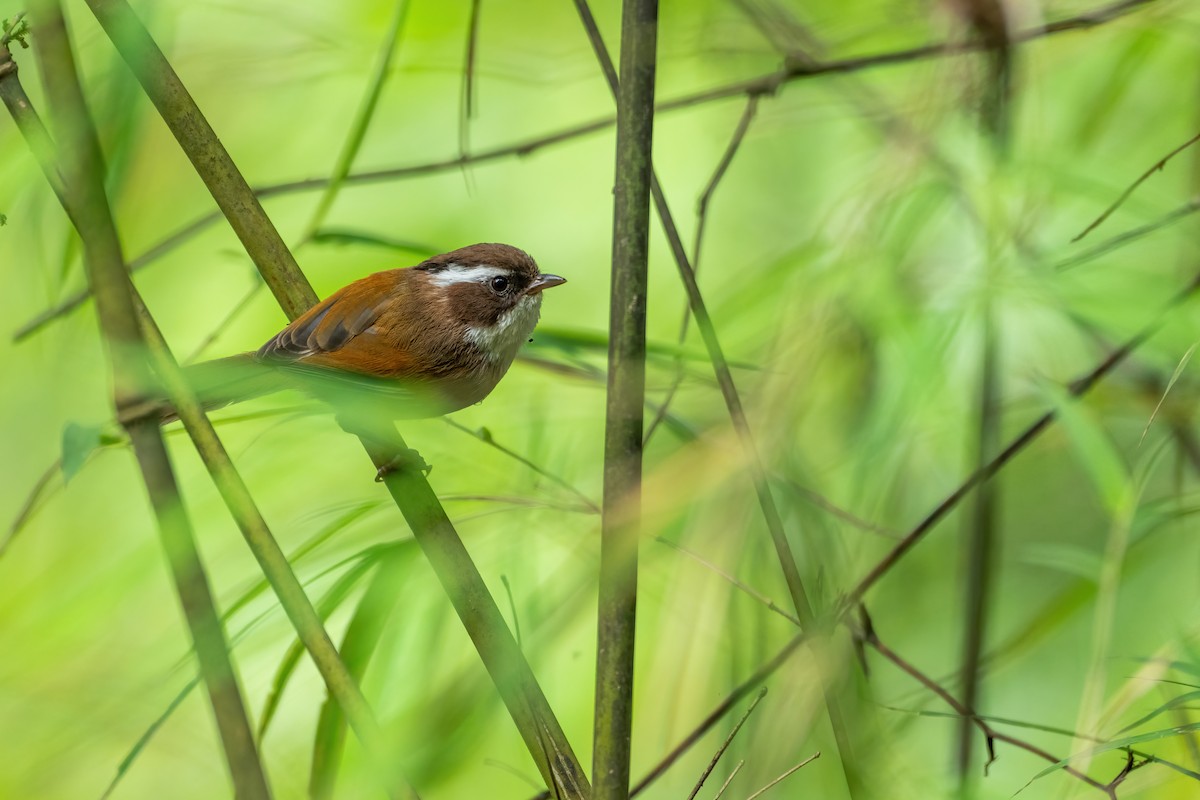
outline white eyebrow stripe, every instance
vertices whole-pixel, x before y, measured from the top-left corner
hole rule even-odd
[[[444,268],[430,273],[430,279],[435,285],[444,287],[460,283],[480,282],[497,276],[512,277],[512,270],[488,265],[474,265],[466,266],[458,264],[451,264]]]

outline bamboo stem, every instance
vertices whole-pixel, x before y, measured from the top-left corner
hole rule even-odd
[[[594,797],[598,800],[628,800],[632,727],[638,557],[641,504],[643,413],[645,379],[649,214],[658,0],[624,0],[622,11],[620,85],[617,101],[616,157],[605,437],[603,508],[601,536],[593,757]]]

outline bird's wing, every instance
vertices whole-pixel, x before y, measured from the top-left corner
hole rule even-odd
[[[285,387],[301,389],[339,408],[339,413],[358,418],[386,417],[390,418],[435,416],[446,411],[446,402],[437,386],[427,382],[411,352],[394,345],[374,326],[384,315],[395,316],[404,306],[396,270],[374,274],[346,286],[299,317],[257,351],[256,359],[281,368],[287,376]]]
[[[292,322],[257,351],[258,358],[268,361],[322,363],[322,356],[345,350],[359,336],[369,330],[391,303],[395,302],[396,281],[393,274],[386,272],[372,275],[348,285],[313,307]]]

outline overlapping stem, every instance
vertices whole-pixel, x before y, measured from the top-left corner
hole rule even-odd
[[[40,0],[34,13],[39,39],[37,51],[52,108],[62,134],[61,183],[55,180],[83,240],[86,271],[97,302],[98,314],[112,367],[115,409],[130,438],[158,523],[160,535],[191,633],[237,796],[246,800],[267,800],[271,795],[256,747],[221,626],[156,418],[125,417],[123,413],[137,395],[152,384],[133,297],[103,184],[104,169],[98,141],[82,93],[61,8],[52,0]],[[15,79],[15,68],[8,74]]]
[[[197,451],[289,618],[327,685],[331,694],[343,709],[378,769],[386,762],[379,750],[379,731],[372,712],[354,680],[341,660],[321,621],[199,402],[182,376],[167,343],[135,289],[131,286],[137,316],[150,360]],[[47,178],[71,219],[78,224],[81,213],[62,190],[60,175],[54,161],[42,159],[43,153],[53,153],[50,137],[15,77],[3,94],[21,100],[10,105],[10,110],[19,123]]]

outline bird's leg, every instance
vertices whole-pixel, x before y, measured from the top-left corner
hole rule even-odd
[[[406,447],[400,450],[392,459],[378,467],[375,479],[376,482],[383,482],[387,475],[393,472],[409,469],[419,471],[428,476],[432,470],[432,466],[426,463],[417,450]]]
[[[389,454],[388,460],[378,466],[375,478],[375,482],[382,482],[391,473],[404,470],[417,470],[428,476],[432,468],[415,449],[407,447],[398,435],[391,423],[385,424],[378,418],[350,413],[342,409],[336,415],[338,423],[343,429],[358,436],[368,444],[368,451],[375,455],[381,452]]]

